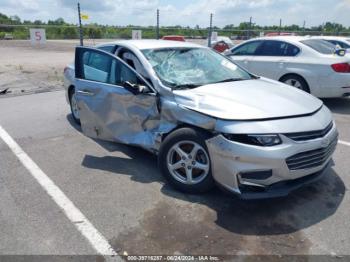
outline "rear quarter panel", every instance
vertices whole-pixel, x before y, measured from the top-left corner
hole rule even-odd
[[[75,73],[74,66],[75,65],[71,64],[69,65],[68,65],[64,73],[64,86],[65,90],[66,98],[67,103],[69,103],[69,97],[68,90],[70,86],[75,86]]]
[[[330,79],[335,73],[331,67],[331,64],[338,62],[334,59],[320,58],[315,58],[309,57],[301,58],[295,57],[286,62],[284,67],[279,74],[278,79],[280,79],[287,74],[295,74],[299,75],[304,78],[309,86],[311,93],[315,96],[319,97],[323,97],[326,91],[328,90],[324,90],[326,86],[330,87],[338,85],[333,81],[335,80],[330,81]]]

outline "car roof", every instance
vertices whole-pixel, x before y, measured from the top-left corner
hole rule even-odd
[[[141,50],[148,49],[169,48],[204,48],[204,46],[188,42],[175,41],[169,40],[122,40],[118,41],[108,43],[105,43],[98,46],[112,45],[110,44],[116,45],[120,45],[133,47]]]
[[[266,36],[264,37],[260,37],[252,39],[250,40],[276,40],[292,42],[301,42],[299,41],[310,39],[310,37],[304,36]]]
[[[342,41],[346,40],[345,41],[350,39],[350,37],[340,36],[313,36],[310,38],[319,39],[335,40],[344,40]]]

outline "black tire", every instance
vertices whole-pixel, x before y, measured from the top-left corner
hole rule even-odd
[[[75,94],[75,90],[74,88],[70,88],[69,93],[69,101],[70,103],[71,115],[75,123],[80,126],[81,124],[80,119],[76,117],[73,111],[72,100],[73,95]]]
[[[308,93],[310,93],[310,90],[308,85],[304,78],[298,75],[292,74],[284,76],[279,80],[282,82],[286,84],[297,88]]]
[[[209,153],[205,143],[205,140],[210,137],[204,132],[200,130],[189,128],[181,128],[176,130],[167,136],[163,142],[160,149],[158,157],[158,164],[161,171],[163,175],[172,186],[182,192],[191,193],[195,194],[207,192],[212,189],[215,184],[211,172],[211,166]],[[209,161],[204,161],[206,165],[208,162],[209,166],[208,171],[204,171],[203,178],[200,182],[193,184],[188,184],[178,181],[171,173],[168,167],[168,160],[169,154],[171,154],[170,150],[179,143],[181,144],[182,141],[188,141],[193,142],[199,145],[202,149],[198,150],[195,157],[201,157],[197,154],[201,154]],[[195,172],[196,168],[194,166],[191,172]],[[186,173],[186,167],[183,168],[184,173]],[[198,161],[198,159],[193,159],[196,160],[191,163]],[[201,150],[204,149],[205,153]],[[190,157],[190,154],[187,155]]]

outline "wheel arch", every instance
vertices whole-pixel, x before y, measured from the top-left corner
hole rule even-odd
[[[71,84],[68,88],[67,90],[69,102],[70,102],[72,92],[74,91],[75,87],[75,86]]]
[[[161,136],[161,144],[166,138],[166,137],[177,130],[181,129],[182,128],[190,128],[196,130],[198,130],[205,133],[209,136],[214,136],[213,132],[212,132],[209,130],[202,127],[201,127],[187,123],[182,122],[173,129],[166,133],[163,133]]]
[[[310,93],[311,91],[310,86],[308,82],[305,77],[304,77],[301,75],[297,73],[287,73],[283,75],[278,79],[279,82],[283,82],[283,79],[288,77],[291,76],[296,76],[301,78],[305,83]]]

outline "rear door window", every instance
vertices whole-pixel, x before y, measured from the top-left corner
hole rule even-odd
[[[295,56],[300,53],[300,49],[296,46],[283,41],[269,40],[265,40],[259,47],[256,51],[256,56]]]

